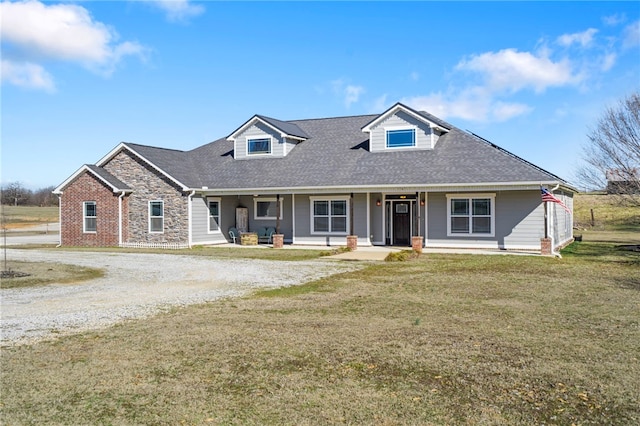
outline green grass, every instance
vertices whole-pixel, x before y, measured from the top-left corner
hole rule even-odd
[[[6,266],[4,262],[1,263],[3,271],[13,271],[23,273],[28,275],[19,277],[9,278],[3,278],[0,282],[0,289],[29,287],[46,285],[52,283],[65,284],[86,281],[104,276],[104,271],[100,269],[55,263],[37,262],[7,261]]]
[[[603,194],[577,194],[574,199],[574,225],[581,230],[603,231],[630,232],[640,233],[640,209],[637,207],[619,205],[619,200],[614,196]],[[593,211],[593,223],[591,216],[592,209]]]
[[[640,423],[640,316],[640,267],[638,253],[619,251],[612,245],[574,243],[563,252],[563,259],[515,256],[425,255],[402,262],[378,262],[364,269],[305,284],[292,291],[276,290],[247,297],[179,309],[144,320],[130,321],[114,327],[27,346],[3,348],[0,359],[1,419],[3,424],[235,424],[242,425],[377,424],[381,425],[448,424],[536,424],[626,425]]]

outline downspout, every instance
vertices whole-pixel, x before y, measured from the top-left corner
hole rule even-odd
[[[59,209],[59,244],[55,247],[58,248],[62,246],[62,196],[63,192],[61,192],[56,195],[58,195]]]
[[[551,234],[551,254],[556,257],[561,258],[562,258],[561,254],[559,252],[555,251],[555,242],[552,231]],[[553,194],[553,192],[557,190],[560,186],[560,183],[559,183],[549,191]],[[550,229],[553,223],[553,220],[551,220],[549,224]],[[549,205],[549,211],[550,213],[553,207]],[[547,203],[545,204],[550,204],[551,203]]]
[[[123,241],[123,199],[126,193],[123,189],[118,197],[119,203],[119,235],[118,233],[119,241],[119,247],[122,247]]]
[[[192,190],[192,191],[188,196],[188,247],[192,249],[192,198],[195,194],[197,190]]]

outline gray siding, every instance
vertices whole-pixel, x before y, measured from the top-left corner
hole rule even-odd
[[[427,200],[427,246],[434,247],[466,247],[535,250],[540,250],[540,240],[544,235],[544,213],[539,191],[508,191],[495,193],[495,237],[462,236],[447,237],[447,199],[445,193],[429,193]]]
[[[370,240],[372,244],[384,244],[383,218],[384,202],[384,197],[382,193],[372,193],[370,196],[370,215],[371,219],[370,232]],[[377,207],[376,202],[380,200],[381,205]]]
[[[224,208],[224,200],[220,200],[220,216],[219,231],[209,232],[209,215],[208,202],[207,198],[199,197],[194,196],[192,200],[192,244],[216,244],[228,242],[226,241],[228,225],[226,228],[222,225],[228,220],[226,212]]]
[[[281,157],[285,156],[285,140],[281,137],[279,133],[261,123],[256,123],[245,130],[235,138],[235,148],[234,157],[237,159],[257,159],[266,157],[270,158],[275,157]],[[271,136],[272,140],[272,151],[271,155],[247,155],[247,138],[264,136],[265,135]],[[288,153],[291,147],[287,147],[287,151]]]
[[[311,233],[311,197],[319,196],[315,194],[295,194],[295,212],[296,216],[295,229],[295,235],[293,240],[294,244],[325,245],[329,246],[336,245],[346,245],[346,235],[340,235]],[[370,244],[367,225],[367,193],[354,194],[353,205],[353,213],[354,217],[353,226],[354,234],[358,236],[358,245],[366,245]],[[320,198],[324,196],[328,198],[337,197],[344,197],[349,198],[350,194],[323,194]],[[350,225],[347,229],[349,232]],[[373,203],[375,206],[375,198]],[[372,227],[369,231],[373,231]]]
[[[398,112],[379,123],[377,126],[371,129],[370,150],[372,152],[389,151],[386,147],[386,137],[385,128],[392,127],[398,127],[409,126],[416,127],[416,146],[413,148],[398,148],[390,150],[415,149],[432,149],[432,129],[426,124],[403,112]]]

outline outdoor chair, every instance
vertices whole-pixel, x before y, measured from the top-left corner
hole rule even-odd
[[[258,242],[261,243],[268,243],[268,244],[272,243],[272,236],[275,232],[275,228],[267,228],[263,227],[258,229]]]
[[[229,234],[229,236],[233,243],[235,244],[237,239],[239,238],[239,234],[238,230],[234,227],[230,227],[228,232]]]

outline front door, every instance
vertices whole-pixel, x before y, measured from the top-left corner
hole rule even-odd
[[[410,245],[411,229],[411,201],[395,201],[393,204],[393,245],[402,246],[406,246]]]

